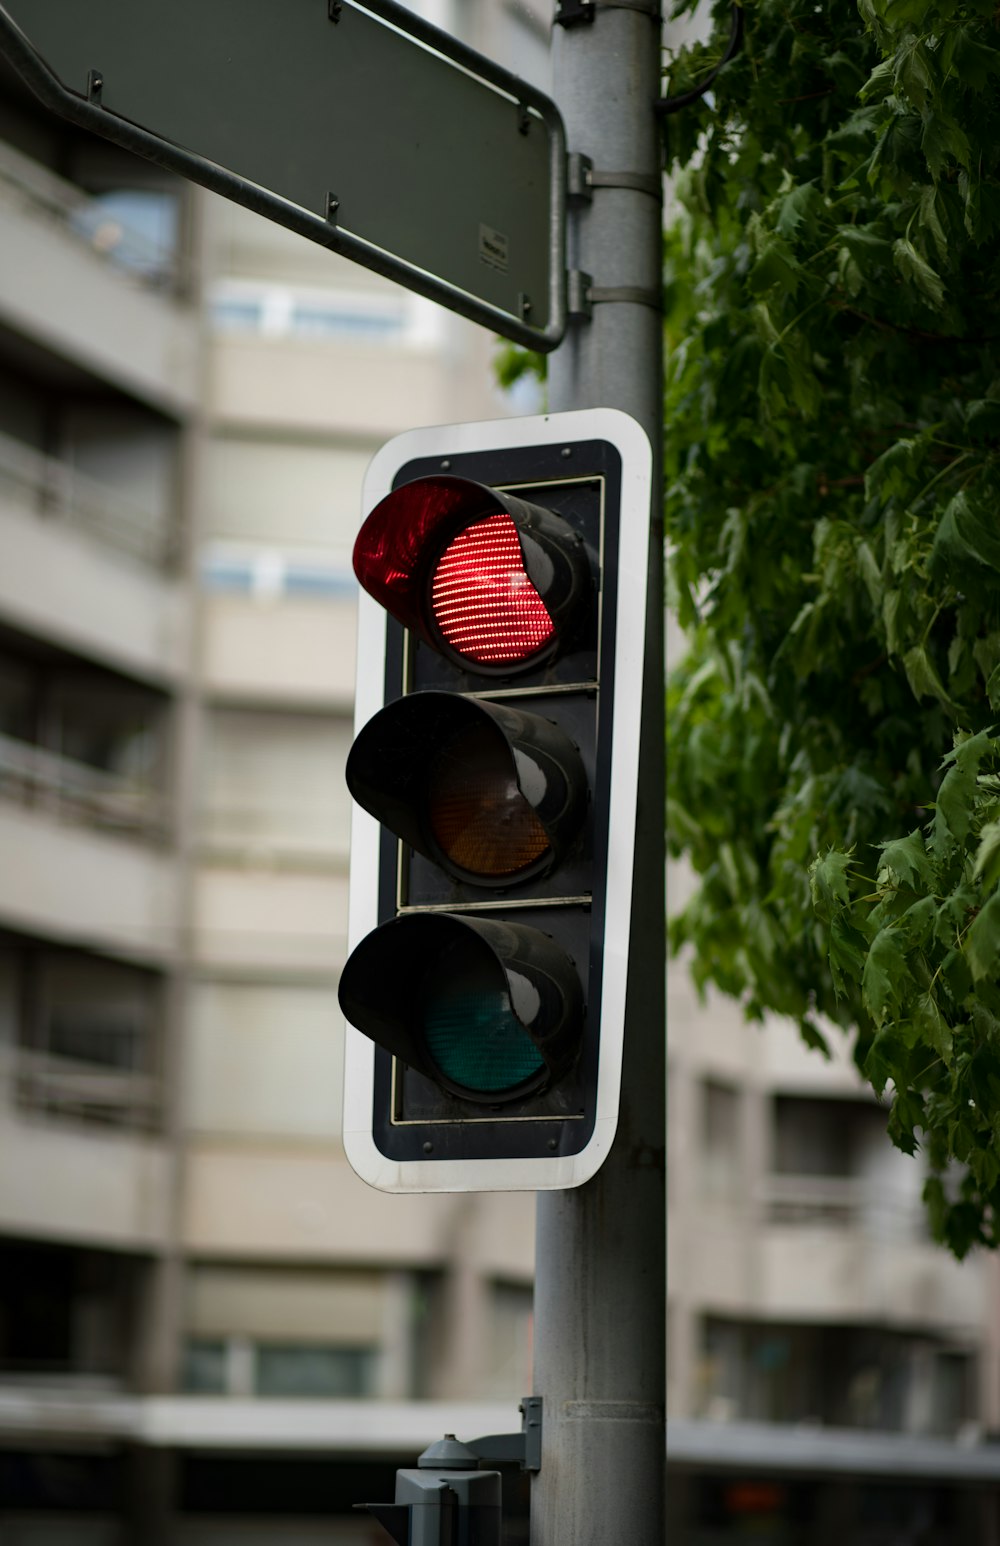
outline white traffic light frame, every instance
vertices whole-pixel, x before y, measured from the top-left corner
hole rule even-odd
[[[583,1184],[598,1170],[610,1151],[617,1127],[622,1063],[634,856],[652,482],[652,453],[644,429],[628,415],[615,409],[588,409],[556,414],[412,430],[393,438],[376,453],[363,482],[364,514],[390,493],[400,470],[418,459],[440,457],[444,461],[467,454],[604,441],[617,451],[621,465],[620,521],[617,542],[617,608],[613,676],[614,733],[611,746],[608,845],[599,1001],[587,1011],[599,1018],[600,1042],[594,1125],[589,1139],[579,1152],[475,1159],[391,1158],[382,1153],[372,1135],[376,1092],[376,1048],[373,1040],[346,1024],[343,1140],[348,1159],[359,1176],[376,1188],[395,1193],[565,1189]],[[352,814],[349,952],[378,926],[381,826],[357,803]],[[389,615],[363,590],[359,593],[358,652],[355,734],[385,705]]]

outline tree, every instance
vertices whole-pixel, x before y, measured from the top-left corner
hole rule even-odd
[[[671,924],[671,949],[688,951],[696,979],[740,998],[748,1016],[791,1015],[809,1042],[822,1047],[824,1018],[851,1034],[857,1063],[879,1094],[891,1092],[889,1132],[901,1149],[927,1148],[931,1174],[925,1193],[935,1233],[957,1253],[1000,1242],[1000,273],[1000,25],[994,0],[749,0],[743,52],[721,72],[708,98],[668,120],[668,160],[675,172],[679,217],[668,228],[666,258],[668,524],[672,599],[690,639],[690,652],[668,680],[668,831],[672,853],[688,855],[701,881],[692,901]],[[703,78],[720,54],[717,43],[686,49],[670,66],[667,90],[675,96]],[[719,0],[716,21],[724,31],[730,7]]]

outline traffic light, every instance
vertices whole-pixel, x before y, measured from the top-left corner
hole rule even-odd
[[[609,1151],[617,1123],[631,903],[651,480],[651,448],[639,424],[616,410],[595,409],[532,418],[410,431],[381,448],[369,470],[353,563],[361,587],[355,739],[345,773],[355,803],[351,853],[350,955],[341,975],[340,1002],[348,1023],[343,1133],[351,1165],[369,1183],[394,1192],[556,1188],[578,1185],[595,1172]]]

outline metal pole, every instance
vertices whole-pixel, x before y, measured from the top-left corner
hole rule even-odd
[[[553,410],[593,406],[621,407],[642,422],[653,444],[655,465],[639,804],[621,1113],[617,1140],[607,1163],[589,1184],[569,1191],[538,1195],[534,1393],[543,1397],[543,1455],[532,1489],[531,1546],[656,1546],[663,1540],[665,1451],[665,1098],[662,529],[659,465],[662,429],[660,149],[653,104],[660,91],[660,24],[657,0],[596,0],[593,23],[553,29],[555,96],[566,123],[569,149],[592,159],[592,200],[579,206],[569,225],[569,265],[593,276],[593,320],[573,320],[566,340],[550,359],[550,404]]]

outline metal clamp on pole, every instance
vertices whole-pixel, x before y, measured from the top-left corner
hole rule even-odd
[[[595,170],[592,158],[579,152],[570,152],[567,157],[567,198],[572,203],[591,203],[595,189],[619,189],[648,194],[659,201],[662,197],[662,181],[659,175],[615,170]]]
[[[526,1396],[520,1401],[519,1410],[522,1416],[522,1428],[520,1433],[490,1435],[469,1441],[468,1447],[482,1460],[489,1464],[518,1463],[524,1472],[538,1472],[541,1466],[542,1424],[542,1398],[538,1396]]]
[[[573,269],[567,272],[567,314],[570,320],[592,320],[593,311],[591,294],[593,282],[592,275],[582,270]]]

